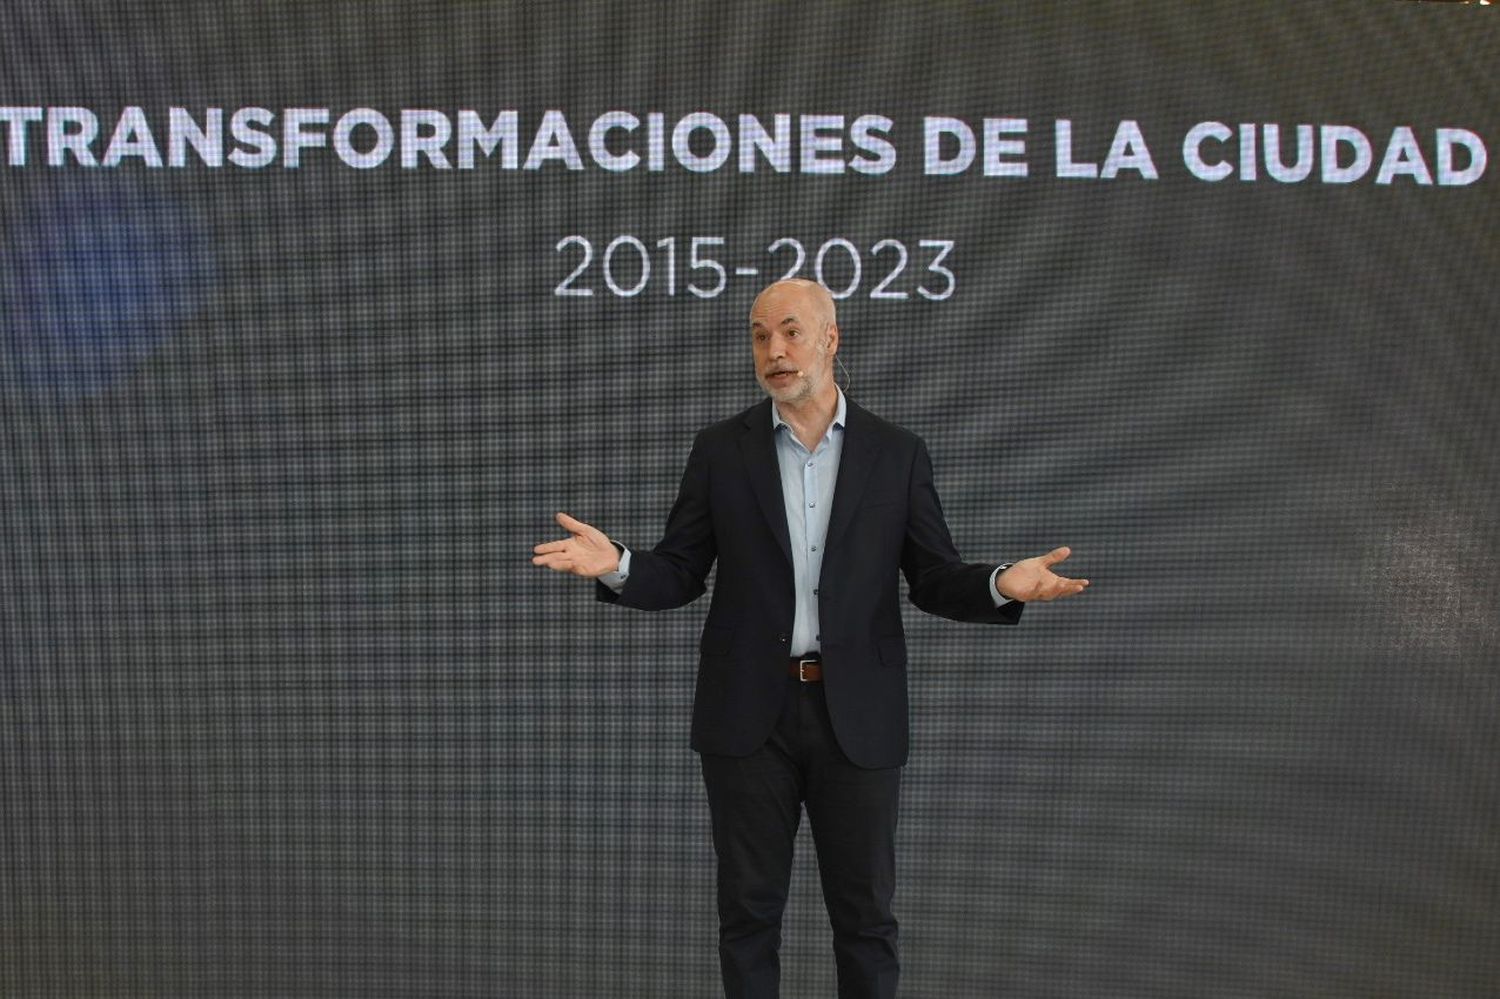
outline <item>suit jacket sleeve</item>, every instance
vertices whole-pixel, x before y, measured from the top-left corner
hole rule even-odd
[[[599,600],[644,610],[663,610],[682,606],[694,600],[704,592],[706,578],[717,556],[717,547],[709,504],[708,462],[702,433],[698,435],[690,453],[676,500],[669,514],[662,540],[650,551],[632,550],[630,573],[620,593],[596,582],[596,595]]]
[[[990,579],[996,565],[964,563],[952,541],[935,487],[931,462],[925,444],[918,439],[910,478],[909,515],[900,568],[908,581],[910,602],[925,612],[955,620],[980,623],[1017,624],[1025,604],[1009,602],[996,607],[990,592]]]

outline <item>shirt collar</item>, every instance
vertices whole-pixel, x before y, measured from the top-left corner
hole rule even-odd
[[[847,402],[842,390],[835,386],[838,399],[835,415],[829,429],[829,434],[835,427],[841,430],[845,429],[845,424],[847,413]],[[780,416],[777,406],[773,400],[771,407],[773,433],[782,426],[786,426],[791,433],[790,425]]]

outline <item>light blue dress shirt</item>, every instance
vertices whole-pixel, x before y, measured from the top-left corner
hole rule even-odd
[[[818,651],[820,647],[818,588],[836,480],[842,453],[847,404],[840,390],[834,420],[811,452],[797,437],[791,426],[782,419],[776,406],[770,407],[792,558],[795,589],[795,611],[790,647],[795,657]]]

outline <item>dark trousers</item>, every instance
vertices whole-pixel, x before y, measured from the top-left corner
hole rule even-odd
[[[768,742],[748,757],[701,756],[716,852],[721,966],[727,999],[773,999],[778,996],[780,927],[791,876],[794,842],[804,802],[812,829],[825,902],[833,931],[840,999],[884,999],[895,995],[899,973],[896,920],[890,909],[895,888],[894,839],[897,821],[900,769],[867,770],[853,765],[838,747],[829,720],[822,684],[790,680],[786,706]]]

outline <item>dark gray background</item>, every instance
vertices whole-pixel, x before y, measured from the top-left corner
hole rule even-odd
[[[531,569],[528,551],[563,508],[638,546],[656,539],[694,430],[756,399],[743,325],[753,281],[708,302],[652,286],[635,299],[573,299],[550,293],[577,259],[552,250],[559,239],[727,237],[726,260],[751,262],[773,238],[953,239],[958,291],[949,302],[871,302],[871,277],[840,309],[855,399],[927,437],[955,540],[970,559],[1018,558],[1067,542],[1093,589],[1000,632],[910,615],[915,749],[905,777],[898,907],[910,996],[1492,996],[1500,979],[1499,519],[1496,164],[1471,188],[1195,181],[1181,166],[1180,137],[1197,121],[1357,124],[1382,147],[1393,126],[1472,128],[1496,148],[1496,21],[1481,9],[1378,2],[1149,4],[576,5],[376,4],[25,5],[0,34],[0,103],[94,107],[110,128],[119,106],[225,106],[521,110],[525,136],[545,108],[565,109],[578,137],[601,112],[886,114],[901,161],[886,177],[662,173],[352,170],[316,149],[300,169],[0,169],[0,992],[7,996],[708,996],[717,990],[711,849],[696,760],[685,745],[700,606],[652,617],[596,606],[586,585]],[[1029,117],[1032,178],[921,177],[921,115]],[[1140,120],[1162,179],[1092,182],[1050,178],[1050,121],[1060,116],[1100,155],[1120,118]],[[832,961],[809,842],[802,851],[785,935],[786,995],[831,995]]]

